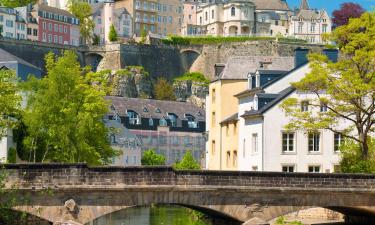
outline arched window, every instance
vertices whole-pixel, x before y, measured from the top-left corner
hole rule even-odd
[[[163,118],[159,120],[159,126],[167,126],[167,121]]]
[[[196,121],[194,116],[190,114],[186,114],[185,117],[187,119],[188,123],[188,128],[197,128],[198,126],[197,122]]]
[[[129,118],[129,124],[135,125],[139,125],[141,124],[141,120],[139,116],[139,114],[132,110],[127,110],[127,114]]]
[[[173,113],[168,113],[168,117],[171,123],[171,127],[176,127],[177,125],[177,120],[178,116]]]
[[[235,16],[235,7],[232,7],[231,10],[231,16]]]

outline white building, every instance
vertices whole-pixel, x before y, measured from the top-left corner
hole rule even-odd
[[[93,18],[95,25],[94,34],[98,36],[100,44],[109,43],[109,34],[111,25],[114,25],[119,39],[128,39],[133,36],[132,23],[132,19],[129,13],[125,8],[121,8],[115,9],[115,5],[113,1],[107,1],[93,4]]]
[[[25,20],[19,14],[15,9],[3,7],[0,7],[0,36],[6,37],[9,38],[22,39],[26,39],[26,32],[27,32]]]
[[[298,11],[295,15],[291,17],[290,22],[289,31],[289,35],[297,38],[306,40],[311,43],[325,43],[321,36],[325,33],[330,33],[332,24],[331,19],[328,14],[326,10],[322,9],[320,10],[314,9],[310,9],[309,5],[307,0],[302,0],[300,7]]]
[[[309,65],[307,61],[300,63],[301,55],[297,53],[296,68],[290,72],[282,71],[259,70],[255,73],[249,75],[248,84],[248,90],[236,95],[239,100],[238,118],[239,120],[238,161],[238,169],[245,171],[273,171],[296,172],[333,172],[337,170],[340,160],[340,155],[338,150],[342,140],[341,136],[330,131],[323,130],[317,133],[305,133],[301,131],[291,132],[285,131],[285,127],[290,121],[280,107],[281,102],[287,98],[292,97],[298,99],[301,106],[301,110],[310,110],[307,102],[317,98],[312,94],[299,92],[289,85],[292,82],[296,82],[302,79],[310,70]],[[327,108],[321,107],[321,112],[325,112]],[[332,57],[332,52],[328,51]]]

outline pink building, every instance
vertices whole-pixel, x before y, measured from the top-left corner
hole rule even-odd
[[[181,32],[184,35],[195,35],[197,32],[197,12],[198,2],[194,1],[185,1],[183,5],[183,22]]]
[[[70,13],[68,11],[48,6],[44,4],[35,4],[32,10],[33,17],[37,19],[38,25],[38,41],[59,44],[69,45],[73,45],[78,46],[80,42],[79,41],[79,33],[77,36],[77,30],[79,30],[79,20]]]

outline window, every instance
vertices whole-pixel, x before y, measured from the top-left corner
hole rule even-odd
[[[52,30],[52,23],[48,23],[48,28],[51,32]]]
[[[32,29],[31,28],[27,28],[27,35],[31,35],[32,33]]]
[[[161,113],[161,110],[158,108],[156,108],[155,111],[155,113]]]
[[[159,126],[167,126],[167,121],[163,118],[159,120]]]
[[[237,125],[236,121],[233,125],[233,134],[236,135],[237,129]]]
[[[243,147],[242,145],[243,149],[243,158],[247,157],[246,156],[246,140],[244,137],[243,142]]]
[[[214,19],[214,10],[212,10],[211,13],[211,18]]]
[[[205,15],[205,21],[209,20],[208,19],[208,12],[206,10]]]
[[[0,15],[0,22],[3,22],[4,18],[3,15]]]
[[[304,112],[308,111],[309,109],[309,101],[302,101],[301,104],[301,111]]]
[[[58,36],[56,35],[54,35],[54,43],[58,43]]]
[[[177,120],[178,116],[172,113],[168,113],[168,117],[170,121],[171,125],[171,127],[176,127],[177,125]]]
[[[308,148],[309,152],[319,152],[320,150],[320,133],[309,133],[308,136]]]
[[[13,21],[9,20],[6,20],[6,26],[9,27],[13,27]]]
[[[216,146],[215,140],[212,140],[211,147],[211,152],[213,156],[215,154]]]
[[[141,4],[140,5],[140,1],[136,1],[136,9],[139,9]]]
[[[200,24],[202,24],[202,17],[200,17],[200,18],[199,21],[200,19]]]
[[[233,162],[232,163],[233,167],[237,167],[237,152],[236,149],[233,153]]]
[[[168,19],[169,23],[172,24],[173,20],[172,16],[169,16]]]
[[[231,155],[230,151],[227,151],[226,158],[226,166],[229,167],[230,167]]]
[[[52,41],[52,34],[48,34],[48,42],[51,43]]]
[[[111,142],[112,143],[116,143],[116,139],[114,134],[111,134],[110,138]]]
[[[212,103],[215,103],[216,99],[216,90],[214,89],[212,89]]]
[[[295,172],[294,167],[294,165],[284,165],[286,166],[282,166],[282,172],[290,173]]]
[[[279,25],[279,21],[277,19],[275,22],[276,27],[277,26]]]
[[[320,112],[327,112],[328,108],[327,109],[327,104],[322,102],[320,104]]]
[[[303,23],[299,23],[298,26],[298,33],[302,33],[303,29]]]
[[[127,114],[129,118],[129,124],[136,125],[140,125],[141,123],[140,117],[139,117],[138,113],[134,112],[136,111],[129,110],[128,109]]]
[[[340,147],[341,147],[343,143],[343,139],[342,134],[338,133],[334,133],[334,150],[335,152],[339,152],[340,151]]]
[[[54,32],[58,32],[58,24],[54,24]]]
[[[229,136],[229,124],[227,124],[226,127],[226,136]]]
[[[62,33],[63,33],[63,26],[61,25],[59,25],[59,32]]]
[[[216,118],[214,117],[216,117],[215,112],[212,112],[212,118],[210,119],[212,119],[211,123],[212,121],[212,126],[215,126],[216,122]]]
[[[37,29],[33,29],[33,36],[38,36],[38,30]]]
[[[63,37],[61,36],[59,36],[59,43],[62,44],[63,44]]]
[[[325,33],[327,32],[327,24],[323,24],[322,27],[322,32]]]
[[[252,150],[254,153],[258,152],[258,135],[259,134],[255,133],[253,134],[252,135]]]
[[[188,128],[198,128],[198,124],[195,120],[195,117],[189,114],[186,114],[185,116],[188,122]]]
[[[315,23],[312,23],[310,28],[310,32],[313,33],[315,33],[315,25],[316,27]]]
[[[68,27],[64,26],[64,33],[68,33],[67,28]]]
[[[43,40],[44,42],[47,41],[46,33],[44,31],[42,35],[43,36]]]
[[[316,165],[312,165],[314,166],[308,166],[308,172],[311,173],[319,173],[320,171],[320,166]]]
[[[235,7],[232,7],[231,10],[231,16],[235,16]]]
[[[284,132],[282,134],[282,151],[285,152],[293,152],[294,150],[294,133]]]
[[[154,126],[154,123],[152,118],[149,118],[149,126]]]
[[[43,22],[42,25],[43,29],[46,29],[46,22]]]

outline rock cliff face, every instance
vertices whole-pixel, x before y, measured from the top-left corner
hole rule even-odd
[[[184,101],[191,102],[199,107],[204,108],[205,106],[205,97],[208,92],[208,87],[206,83],[202,82],[192,81],[187,80],[185,81],[174,81],[173,85],[175,92],[176,97],[178,101]]]
[[[136,66],[129,66],[117,71],[113,74],[111,80],[113,89],[110,95],[134,98],[142,97],[140,98],[147,98],[152,97],[153,93],[152,92],[153,88],[152,87],[152,82],[150,77],[148,73],[142,67]]]

